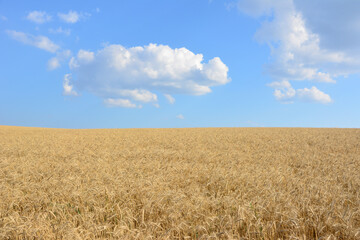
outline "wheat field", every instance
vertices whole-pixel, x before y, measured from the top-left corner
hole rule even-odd
[[[257,128],[139,129],[112,129],[76,130],[15,127],[0,126],[0,239],[306,239],[360,239],[360,129]]]

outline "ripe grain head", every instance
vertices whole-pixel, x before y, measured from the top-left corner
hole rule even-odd
[[[264,128],[158,129],[122,129],[76,130],[8,127],[2,126],[0,130],[0,238],[89,239],[99,238],[116,239],[313,239],[360,239],[360,129],[310,129]]]

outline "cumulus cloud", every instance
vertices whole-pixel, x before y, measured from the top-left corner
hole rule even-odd
[[[50,33],[55,34],[63,34],[69,36],[71,34],[71,30],[69,29],[63,29],[62,27],[58,27],[57,29],[50,28],[49,31]]]
[[[27,45],[31,45],[49,52],[54,53],[60,48],[57,44],[53,43],[50,39],[45,36],[36,36],[29,34],[12,30],[7,30],[6,33],[12,38]]]
[[[26,18],[30,21],[34,22],[38,24],[40,24],[51,21],[52,17],[44,11],[33,11],[29,13]]]
[[[67,13],[58,13],[58,17],[61,18],[59,19],[67,23],[71,23],[72,24],[77,22],[81,19],[84,18],[91,16],[91,14],[87,13],[78,13],[77,11],[73,11],[71,10]]]
[[[94,58],[94,53],[89,51],[81,50],[80,49],[77,55],[77,58],[80,62],[85,64],[89,63],[93,61],[95,57]],[[70,65],[70,67],[75,67],[75,69],[78,65],[74,62],[77,61],[73,58],[72,60],[74,64],[75,65]]]
[[[284,81],[280,82],[274,82],[268,85],[269,86],[273,88],[274,88],[274,97],[278,100],[284,103],[291,103],[296,100],[306,102],[313,102],[325,104],[333,102],[332,101],[331,97],[327,94],[321,91],[314,86],[313,85],[310,89],[306,88],[302,89],[297,89],[295,90],[288,81]]]
[[[76,78],[73,84],[77,90],[90,92],[105,99],[115,99],[117,98],[146,103],[150,102],[156,106],[157,98],[156,92],[166,94],[177,94],[200,95],[211,93],[211,87],[227,84],[230,80],[227,74],[228,68],[217,56],[207,62],[203,62],[203,55],[194,53],[185,48],[174,49],[164,45],[150,44],[143,47],[138,47],[126,48],[120,45],[111,45],[107,46],[95,53],[90,51],[80,50],[77,55],[71,59],[69,65]],[[117,104],[119,107],[123,104]]]
[[[308,1],[296,0],[240,0],[237,5],[241,12],[262,20],[261,25],[255,35],[255,39],[261,43],[267,44],[271,50],[271,61],[265,65],[265,72],[278,82],[291,81],[306,81],[334,83],[337,77],[359,72],[360,62],[360,48],[358,44],[360,37],[360,2],[352,1],[347,1],[341,2],[333,0]],[[338,9],[345,9],[346,14],[340,13]],[[312,87],[309,92],[315,92]],[[312,97],[312,99],[320,99],[318,98]],[[286,94],[292,94],[291,91]],[[300,96],[301,90],[297,96]],[[279,94],[274,96],[283,96]]]
[[[304,101],[313,101],[321,103],[328,103],[332,102],[332,100],[330,96],[319,90],[314,86],[309,89],[307,88],[302,89],[298,89],[297,92],[298,97]]]
[[[71,83],[72,76],[71,74],[67,74],[64,76],[63,83],[63,95],[72,96],[76,96],[78,95],[76,91],[73,89],[73,85]]]
[[[167,99],[170,104],[174,104],[175,102],[175,98],[169,94],[164,94],[165,98]]]
[[[274,82],[267,85],[275,89],[274,91],[274,95],[277,100],[282,101],[288,102],[294,99],[294,98],[296,94],[296,90],[292,88],[291,84],[287,81],[283,81],[279,82]]]

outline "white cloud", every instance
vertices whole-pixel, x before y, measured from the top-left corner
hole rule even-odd
[[[89,51],[81,50],[79,50],[77,57],[78,61],[84,64],[86,64],[92,62],[94,59],[94,53]]]
[[[328,82],[335,82],[328,73],[322,72],[320,69],[323,62],[337,63],[346,60],[343,54],[339,52],[331,52],[320,48],[319,44],[320,40],[318,35],[307,29],[302,14],[295,9],[292,1],[266,1],[273,9],[274,16],[272,20],[264,21],[254,37],[259,41],[266,43],[271,47],[273,60],[266,69],[269,74],[273,77],[280,80],[310,80]],[[264,8],[265,13],[270,12],[269,8]]]
[[[109,98],[114,99],[118,98],[141,102],[151,102],[156,105],[157,100],[157,96],[153,91],[165,94],[178,94],[201,95],[211,93],[211,87],[227,84],[231,79],[227,76],[228,68],[217,56],[207,62],[203,62],[203,58],[202,54],[195,54],[185,48],[172,49],[168,46],[162,45],[150,44],[143,47],[126,48],[120,45],[110,45],[100,50],[96,53],[84,50],[80,50],[77,55],[71,59],[69,65],[76,77],[76,81],[72,84],[80,91],[87,91],[106,99]]]
[[[287,81],[283,81],[279,82],[274,82],[267,85],[275,89],[274,91],[274,95],[277,100],[282,101],[290,101],[294,98],[296,94],[296,90],[292,88],[291,84]]]
[[[297,92],[298,98],[299,98],[304,101],[313,101],[325,104],[327,103],[331,103],[332,101],[331,97],[323,92],[319,90],[315,87],[314,86],[309,89],[307,88],[302,89],[298,89]]]
[[[79,21],[80,17],[80,15],[75,11],[71,11],[71,10],[67,13],[58,13],[58,17],[63,21],[69,23],[75,23]]]
[[[262,19],[261,25],[255,35],[255,39],[261,43],[265,43],[271,48],[271,60],[265,67],[265,72],[278,82],[291,81],[306,81],[333,83],[337,77],[360,72],[360,48],[358,44],[360,37],[360,2],[352,1],[341,2],[333,0],[308,1],[296,0],[240,0],[237,7],[243,12],[255,18]],[[280,89],[275,96],[282,99],[292,92],[282,91],[280,95]],[[338,9],[343,9],[341,15]],[[330,102],[326,100],[321,102]],[[350,14],[342,14],[346,12]],[[300,96],[301,92],[297,95]]]
[[[130,100],[126,99],[117,99],[109,98],[104,100],[104,103],[110,107],[115,107],[132,108],[139,108],[143,107],[141,105],[137,106],[136,104],[131,102]]]
[[[64,29],[61,27],[56,28],[58,29],[54,29],[50,28],[49,31],[50,33],[55,34],[63,34],[69,36],[71,34],[71,30],[69,29]]]
[[[298,89],[295,90],[288,81],[283,81],[281,82],[274,82],[268,85],[269,86],[273,88],[274,88],[274,95],[276,99],[284,103],[291,103],[295,100],[306,102],[315,102],[324,104],[331,103],[332,101],[331,97],[327,94],[321,91],[314,86],[309,89],[308,88]]]
[[[67,49],[68,50],[63,50],[63,51],[58,53],[58,57],[65,59],[67,59],[71,57],[72,53],[71,51]]]
[[[181,114],[180,114],[175,117],[182,120],[184,119],[184,116]]]
[[[319,0],[315,1],[294,0],[294,4],[296,8],[302,15],[306,22],[306,27],[319,36],[320,40],[320,47],[334,51],[340,51],[352,56],[355,54],[358,55],[360,50],[359,41],[360,43],[360,2],[358,1]]]
[[[65,95],[72,96],[76,96],[78,95],[76,91],[73,89],[73,85],[71,83],[72,76],[71,74],[67,74],[64,76],[63,83],[63,94]]]
[[[29,13],[26,18],[30,21],[34,22],[38,24],[40,24],[51,21],[52,17],[44,11],[33,11]]]
[[[50,58],[47,64],[48,70],[52,71],[60,67],[62,63],[70,58],[72,54],[70,50],[62,50],[64,51],[59,51],[56,53],[56,57],[52,57],[51,60]]]
[[[44,36],[36,36],[29,34],[24,33],[11,30],[6,30],[7,34],[13,39],[28,45],[34,46],[41,49],[45,50],[49,52],[54,53],[60,48],[57,44],[53,43],[50,39]]]
[[[47,64],[48,70],[51,70],[49,71],[53,70],[58,69],[56,68],[60,67],[60,63],[58,58],[54,57],[50,59]]]
[[[0,15],[0,20],[5,21],[9,20],[6,18],[8,17],[6,17],[2,15]]]
[[[143,103],[152,102],[157,102],[157,95],[146,90],[141,90],[137,89],[131,90],[123,89],[125,90],[120,90],[116,92],[117,95],[125,97],[128,97],[136,101],[145,102]]]
[[[174,104],[175,102],[175,98],[169,94],[164,94],[164,95],[170,104]]]
[[[71,23],[72,24],[77,22],[81,19],[83,19],[92,15],[88,13],[79,13],[75,11],[70,10],[68,13],[58,13],[58,17],[63,21],[67,23]]]

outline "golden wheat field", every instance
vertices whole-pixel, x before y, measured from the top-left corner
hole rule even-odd
[[[152,129],[117,129],[77,130],[13,127],[1,126],[0,131],[0,239],[225,239],[360,239],[360,129],[254,128]]]

